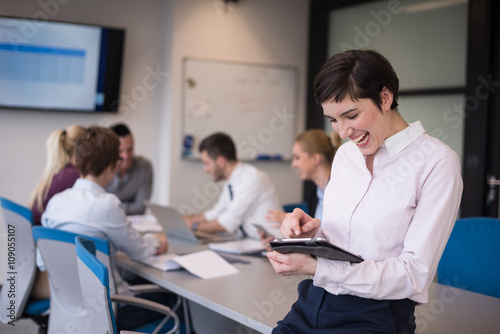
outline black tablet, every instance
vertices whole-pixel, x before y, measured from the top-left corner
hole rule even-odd
[[[363,258],[348,251],[332,244],[325,239],[321,238],[297,238],[293,239],[275,239],[270,242],[271,249],[281,253],[301,253],[308,254],[313,256],[326,258],[331,260],[346,261],[353,263],[358,263],[363,261]]]

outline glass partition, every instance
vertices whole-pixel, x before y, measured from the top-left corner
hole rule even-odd
[[[328,56],[350,49],[373,49],[386,56],[393,65],[400,80],[399,112],[407,122],[421,121],[428,133],[446,143],[462,157],[463,139],[463,127],[464,94],[439,94],[440,89],[464,89],[466,82],[467,27],[468,0],[438,0],[432,1],[414,0],[412,1],[376,1],[342,8],[331,11],[329,15],[329,33]],[[332,131],[330,124],[325,121],[325,129],[328,133]],[[404,94],[411,91],[411,95]]]

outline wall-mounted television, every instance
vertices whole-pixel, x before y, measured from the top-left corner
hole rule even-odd
[[[32,20],[23,18],[0,16],[0,108],[50,110],[92,112],[114,112],[118,111],[125,30],[92,25],[49,21]]]

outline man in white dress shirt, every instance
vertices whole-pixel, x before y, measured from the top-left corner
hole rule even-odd
[[[236,149],[231,137],[223,133],[215,133],[203,140],[200,144],[199,149],[205,172],[210,174],[215,182],[225,180],[221,195],[213,208],[201,214],[184,216],[185,221],[191,229],[210,233],[223,232],[237,233],[255,239],[260,239],[254,224],[269,225],[268,230],[273,225],[266,222],[266,215],[269,210],[283,210],[275,187],[269,176],[250,164],[239,162],[236,155]],[[279,231],[275,231],[277,236],[281,235]]]

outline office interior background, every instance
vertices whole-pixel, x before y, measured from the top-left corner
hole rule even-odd
[[[126,29],[121,90],[122,98],[119,113],[78,113],[0,109],[0,195],[25,205],[44,168],[45,160],[45,140],[53,130],[74,124],[107,126],[119,122],[127,122],[134,134],[137,154],[150,158],[154,168],[153,202],[199,211],[209,208],[217,198],[210,176],[203,173],[201,162],[181,159],[183,140],[181,131],[182,109],[182,63],[184,56],[262,64],[292,66],[298,69],[297,117],[291,125],[297,134],[309,127],[325,127],[321,112],[312,100],[311,81],[318,68],[331,55],[349,46],[378,49],[393,63],[401,79],[400,112],[409,121],[421,119],[428,132],[440,138],[458,152],[462,160],[465,186],[462,216],[483,215],[498,216],[498,187],[493,187],[493,200],[488,201],[490,187],[485,183],[488,176],[499,178],[500,165],[499,66],[499,25],[492,20],[500,13],[498,2],[491,0],[420,0],[358,1],[290,0],[241,0],[236,2],[219,0],[43,0],[38,1],[20,0],[0,3],[0,15],[101,25]],[[303,185],[288,161],[254,161],[255,165],[269,174],[276,184],[283,203],[301,201]],[[153,89],[144,90],[143,81],[152,71],[157,73],[158,85]],[[5,242],[4,226],[0,224],[0,244]],[[4,267],[5,256],[0,256],[0,268]]]

